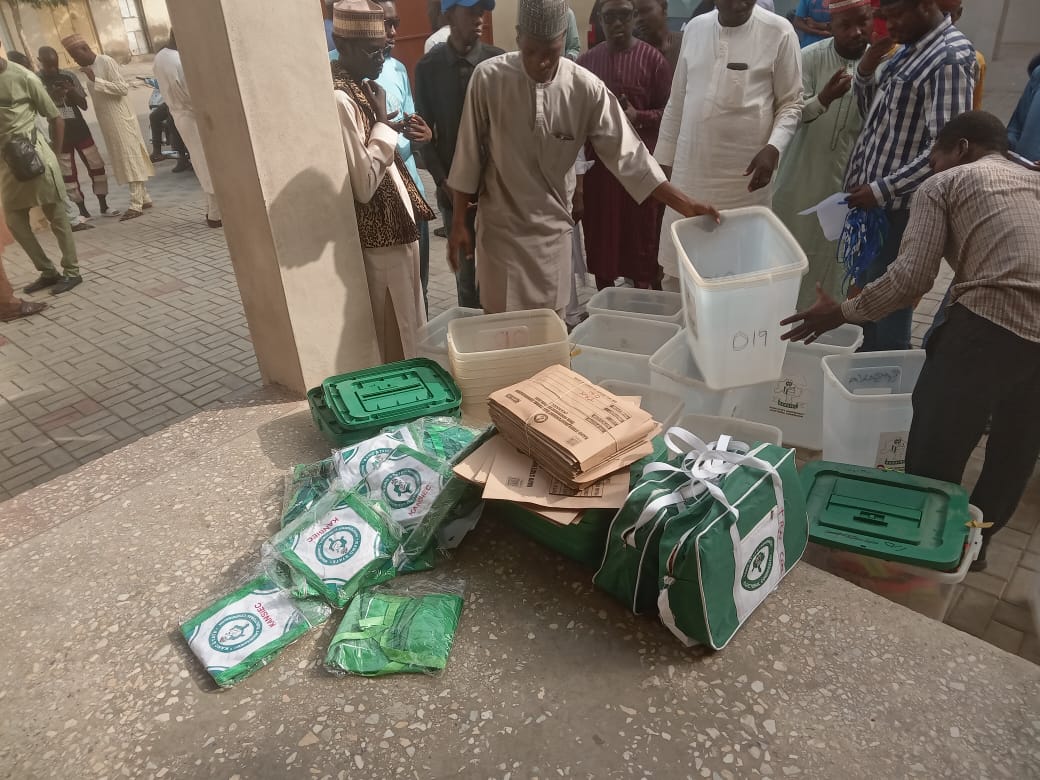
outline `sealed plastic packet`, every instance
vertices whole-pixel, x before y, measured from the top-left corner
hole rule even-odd
[[[372,471],[380,466],[393,452],[400,445],[418,447],[418,441],[409,426],[399,426],[385,429],[377,436],[333,452],[333,459],[340,478],[346,488],[352,489]]]
[[[311,587],[334,607],[343,608],[360,587],[385,581],[396,575],[392,557],[400,542],[401,530],[378,506],[343,488],[337,480],[316,504],[279,532],[266,544],[266,549],[304,576]]]
[[[271,661],[279,652],[313,627],[326,621],[332,610],[322,602],[298,602],[266,575],[260,575],[219,600],[184,623],[180,629],[191,650],[219,686],[228,687],[247,677]]]
[[[313,506],[317,501],[329,488],[337,473],[334,459],[330,457],[316,463],[296,465],[286,477],[280,528],[286,526],[307,509]]]
[[[483,433],[482,429],[474,428],[463,425],[454,417],[423,417],[405,426],[416,443],[409,445],[439,459],[451,462],[464,450]]]
[[[447,582],[409,578],[383,587],[362,590],[350,604],[327,651],[325,665],[330,672],[375,676],[397,673],[421,673],[434,674],[444,669],[447,663],[463,606],[463,584],[456,581]]]
[[[397,523],[406,531],[410,531],[418,525],[441,492],[452,472],[449,463],[412,448],[403,445],[398,447],[376,468],[368,473],[363,481],[357,488],[357,492],[373,501],[380,501],[385,505],[392,520]]]

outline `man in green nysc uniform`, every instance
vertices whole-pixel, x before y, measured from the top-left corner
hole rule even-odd
[[[0,56],[0,151],[14,138],[20,136],[35,140],[36,150],[45,168],[43,173],[27,181],[18,181],[4,157],[0,153],[0,196],[11,233],[26,252],[40,274],[39,278],[24,289],[27,294],[51,287],[54,294],[65,292],[82,283],[71,227],[64,205],[64,184],[56,156],[47,140],[37,133],[35,125],[37,114],[49,120],[51,141],[55,149],[61,149],[64,133],[64,122],[39,78],[30,71]],[[39,243],[30,225],[29,210],[38,205],[49,221],[62,253],[61,262],[64,274],[59,273]]]

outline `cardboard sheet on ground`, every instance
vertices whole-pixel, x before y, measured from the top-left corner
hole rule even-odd
[[[455,474],[466,481],[480,485],[485,485],[492,465],[498,453],[503,446],[509,446],[501,436],[494,436],[467,457],[462,460],[453,467]]]
[[[484,499],[497,499],[529,504],[550,509],[578,510],[622,507],[628,494],[629,482],[629,472],[625,469],[580,490],[573,489],[558,480],[530,457],[516,450],[506,442],[496,455],[483,494]]]

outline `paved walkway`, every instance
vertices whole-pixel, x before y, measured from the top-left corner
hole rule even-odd
[[[200,191],[193,174],[173,174],[167,162],[149,185],[157,206],[144,217],[128,223],[99,219],[97,229],[76,234],[86,283],[61,297],[35,296],[55,304],[41,316],[0,326],[0,502],[243,391],[256,389],[259,376],[222,230],[211,230],[204,225]],[[1040,574],[1040,480],[1036,480],[1013,522],[995,540],[989,573],[970,575],[953,606],[947,622],[1040,664],[1040,643],[1025,606],[1025,590]],[[1007,60],[991,65],[991,110],[1007,117],[1024,80],[1018,72],[1027,53],[1012,51]],[[455,284],[445,262],[445,240],[433,237],[429,299],[432,316],[455,304]],[[923,337],[950,278],[947,273],[920,305],[914,321],[914,339]],[[16,288],[35,278],[35,273],[19,246],[5,251],[5,264]],[[131,94],[143,118],[149,90],[138,88]],[[125,206],[125,191],[115,187],[111,202],[118,208]],[[40,239],[49,250],[55,246],[49,233]]]

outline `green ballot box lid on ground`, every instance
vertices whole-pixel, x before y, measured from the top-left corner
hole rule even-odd
[[[309,390],[307,396],[313,421],[321,434],[335,448],[347,447],[366,438],[365,432],[349,431],[342,426],[326,403],[323,389],[320,385]]]
[[[453,379],[440,365],[426,358],[415,358],[328,378],[322,384],[326,403],[345,430],[380,428],[390,425],[407,422],[423,416],[442,415],[455,415],[461,404],[461,392]]]
[[[967,524],[970,520],[968,495],[961,486],[901,473],[828,462],[813,462],[801,471],[801,479],[807,498],[810,541],[826,547],[845,550],[871,557],[941,571],[956,569],[961,560],[969,531]]]

